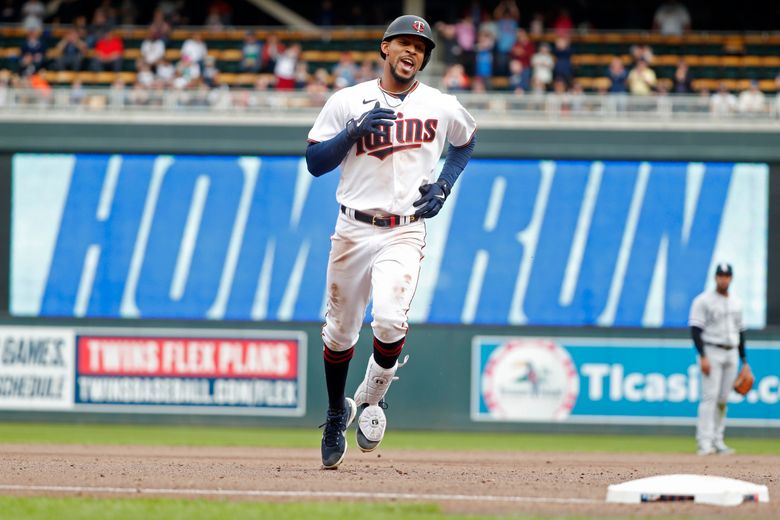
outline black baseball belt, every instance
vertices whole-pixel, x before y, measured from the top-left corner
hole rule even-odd
[[[735,347],[729,345],[721,344],[709,343],[705,343],[705,345],[707,345],[726,350],[730,350]]]
[[[413,215],[406,216],[396,215],[373,215],[341,205],[341,211],[342,213],[359,221],[379,227],[384,227],[391,228],[408,224],[421,220],[420,217]]]

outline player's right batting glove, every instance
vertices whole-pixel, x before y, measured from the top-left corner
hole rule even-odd
[[[422,195],[421,198],[414,202],[412,205],[418,208],[414,215],[423,218],[432,218],[438,214],[450,192],[451,188],[444,180],[440,179],[437,182],[420,186],[419,190]]]
[[[350,139],[356,140],[372,133],[379,135],[384,134],[396,118],[394,111],[388,108],[381,108],[378,101],[373,108],[365,112],[357,119],[350,119],[346,125],[347,134]]]

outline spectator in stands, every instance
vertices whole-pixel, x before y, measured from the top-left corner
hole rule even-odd
[[[531,63],[533,70],[532,74],[533,78],[532,83],[537,90],[541,88],[545,90],[552,83],[553,77],[554,59],[548,43],[541,43],[539,50],[532,58]]]
[[[260,70],[262,46],[257,40],[253,31],[250,30],[245,32],[244,41],[242,47],[242,55],[240,67],[242,72],[256,73]]]
[[[83,60],[88,50],[86,42],[80,38],[78,31],[75,29],[70,29],[58,43],[56,49],[57,58],[55,64],[56,69],[61,71],[65,70],[80,71]]]
[[[627,93],[627,83],[628,73],[626,70],[620,57],[613,57],[608,68],[607,76],[610,82],[609,85],[608,92],[612,94],[623,94]]]
[[[296,64],[295,75],[295,90],[302,90],[306,88],[310,81],[311,77],[308,71],[308,63],[305,61],[300,61]]]
[[[737,98],[727,90],[725,83],[721,82],[718,87],[718,90],[710,97],[710,111],[713,116],[719,116],[731,114],[736,111],[737,105]]]
[[[511,58],[520,61],[522,68],[522,73],[524,77],[523,81],[525,85],[530,85],[531,81],[531,70],[532,72],[531,60],[535,52],[535,47],[529,36],[527,30],[520,28],[517,32],[517,40],[511,51]]]
[[[13,0],[5,0],[0,8],[0,23],[4,23],[8,24],[17,22],[17,13],[16,6]]]
[[[520,16],[520,12],[515,0],[501,0],[494,10],[494,17],[496,21],[496,25],[497,35],[495,47],[495,74],[503,76],[508,74],[511,51],[514,46],[517,39],[517,32]]]
[[[437,52],[446,68],[458,62],[461,54],[461,50],[456,41],[456,33],[454,25],[441,22],[437,22],[435,26],[438,35],[437,42]]]
[[[156,84],[163,88],[171,87],[176,76],[176,68],[168,60],[164,59],[158,63],[155,73]]]
[[[460,61],[464,68],[467,74],[473,74],[474,68],[474,54],[476,43],[476,30],[474,24],[469,16],[464,16],[455,26],[456,40],[457,44],[461,51],[460,56]]]
[[[217,85],[219,73],[215,56],[209,56],[207,55],[205,59],[202,71],[202,75],[203,83],[209,88],[215,88]]]
[[[327,98],[329,90],[328,85],[329,76],[327,70],[323,68],[318,68],[305,88],[308,95],[310,105],[313,106],[319,107],[323,106]]]
[[[196,31],[191,34],[190,38],[186,39],[181,48],[181,59],[188,58],[190,62],[203,66],[207,55],[207,47],[204,41],[201,33]]]
[[[454,64],[447,69],[442,80],[442,84],[447,92],[459,92],[467,90],[469,87],[469,79],[462,64]]]
[[[169,38],[171,30],[171,26],[167,19],[163,10],[158,7],[153,14],[152,21],[150,25],[149,30],[159,34],[161,39],[167,41]]]
[[[557,16],[552,25],[554,31],[558,37],[569,38],[574,27],[574,25],[567,8],[560,8]]]
[[[124,107],[127,103],[127,99],[126,84],[121,78],[117,77],[112,83],[110,88],[109,101],[110,106],[117,107]]]
[[[120,72],[122,68],[122,61],[124,49],[124,44],[119,35],[109,28],[101,38],[95,43],[94,56],[92,62],[91,69],[96,72],[100,72],[108,69],[116,72]]]
[[[138,66],[136,77],[136,82],[145,88],[152,88],[156,82],[156,78],[151,66],[147,63],[141,60]]]
[[[560,36],[556,38],[553,54],[555,59],[555,63],[553,71],[553,78],[562,78],[568,86],[573,78],[572,54],[570,40],[567,36]]]
[[[544,17],[542,13],[536,12],[533,16],[529,26],[529,31],[532,36],[537,37],[541,37],[544,33]]]
[[[43,67],[46,54],[46,48],[42,37],[42,33],[40,29],[31,29],[27,31],[27,36],[20,49],[21,59],[27,66],[32,65],[35,72]]]
[[[108,21],[103,10],[96,10],[93,15],[92,22],[89,27],[89,34],[87,41],[88,46],[95,47],[100,39],[109,31],[113,29],[113,27]]]
[[[119,20],[122,25],[134,25],[137,23],[138,15],[138,9],[134,0],[122,0],[119,9]],[[72,0],[73,2],[77,2],[79,0]]]
[[[28,31],[37,29],[42,31],[43,27],[43,21],[46,14],[46,8],[44,3],[39,0],[28,0],[22,5],[21,12],[23,18],[22,23],[24,29]]]
[[[479,34],[476,48],[475,61],[475,77],[480,79],[480,81],[486,88],[490,88],[494,65],[493,62],[493,53],[495,45],[495,40],[493,34],[486,30],[482,30]]]
[[[740,93],[737,105],[739,112],[745,114],[756,114],[766,112],[766,103],[765,96],[759,88],[759,83],[755,80],[751,80],[750,85],[748,89]]]
[[[678,62],[677,68],[676,68],[673,79],[672,92],[675,94],[688,94],[692,92],[692,80],[687,62],[682,57]]]
[[[209,5],[207,10],[207,14],[205,22],[206,27],[211,30],[221,30],[230,25],[232,18],[232,6],[224,0],[212,0]]]
[[[83,87],[83,84],[81,80],[76,77],[71,84],[69,95],[69,104],[72,106],[83,106],[86,102],[86,93]]]
[[[334,67],[331,72],[334,79],[334,88],[339,89],[351,86],[356,83],[357,67],[353,60],[351,52],[346,51],[341,53],[338,63]]]
[[[260,72],[267,73],[273,73],[275,69],[277,61],[284,51],[284,47],[280,42],[278,38],[275,34],[270,34],[262,49],[261,69]]]
[[[657,84],[657,80],[655,72],[650,68],[645,60],[640,59],[628,75],[627,82],[629,92],[634,95],[646,96],[651,94],[656,90]]]
[[[370,80],[375,79],[381,76],[381,67],[378,66],[377,60],[372,60],[368,59],[364,60],[357,72],[356,78],[356,82],[359,83]]]
[[[200,82],[201,74],[201,68],[199,63],[192,60],[189,55],[183,55],[176,66],[176,75],[171,85],[176,89],[181,90],[195,87]]]
[[[644,60],[648,66],[652,64],[654,60],[653,52],[651,47],[647,45],[632,45],[630,48],[630,52],[633,60],[631,66],[633,69],[640,60]]]
[[[325,26],[330,26],[334,25],[335,21],[335,15],[333,7],[333,2],[330,0],[323,0],[321,4],[319,17],[316,25]]]
[[[40,102],[47,103],[51,101],[53,92],[50,83],[46,80],[45,73],[45,69],[40,69],[28,77],[29,83],[29,87],[34,91]]]
[[[80,0],[58,0],[55,2],[50,2],[48,10],[52,15],[52,23],[55,25],[72,24],[77,17],[85,10]]]
[[[101,0],[101,3],[95,11],[95,16],[97,16],[99,12],[101,16],[105,21],[107,26],[112,27],[116,27],[118,23],[118,13],[117,9],[113,5],[112,0]]]
[[[141,61],[149,66],[153,71],[158,64],[165,56],[166,46],[159,33],[157,33],[154,29],[150,29],[148,32],[147,38],[143,40],[140,47]]]
[[[686,6],[675,0],[666,0],[663,4],[659,6],[654,15],[653,29],[665,35],[681,35],[690,30],[691,24],[690,16]]]
[[[529,75],[525,74],[524,68],[522,62],[514,58],[509,65],[509,85],[510,91],[520,94],[528,91],[530,87],[529,82]]]
[[[301,45],[296,43],[287,48],[277,60],[274,72],[276,80],[275,88],[278,90],[291,90],[295,88],[295,69],[301,53]]]

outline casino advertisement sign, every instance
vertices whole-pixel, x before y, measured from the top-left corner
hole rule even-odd
[[[538,337],[495,337],[477,336],[472,342],[471,419],[477,421],[514,422],[551,422],[617,424],[694,424],[701,392],[701,377],[692,342],[681,340],[649,339]],[[754,388],[744,397],[732,392],[729,397],[728,416],[729,425],[780,427],[780,343],[748,341],[748,361],[756,377]]]
[[[64,330],[1,328],[2,350],[0,365],[0,409],[64,410],[86,412],[187,413],[245,415],[303,416],[305,412],[306,336],[303,332],[271,331],[160,330],[126,329]]]

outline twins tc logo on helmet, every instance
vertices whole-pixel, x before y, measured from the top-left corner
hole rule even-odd
[[[415,31],[419,33],[423,33],[425,29],[425,24],[422,20],[417,20],[412,23],[412,27]]]
[[[382,134],[375,134],[371,133],[358,140],[356,144],[356,156],[365,154],[382,160],[394,153],[404,150],[420,148],[422,144],[435,141],[438,119],[428,119],[424,120],[413,118],[404,118],[403,113],[399,112],[395,123],[392,127],[384,126],[385,130]]]

